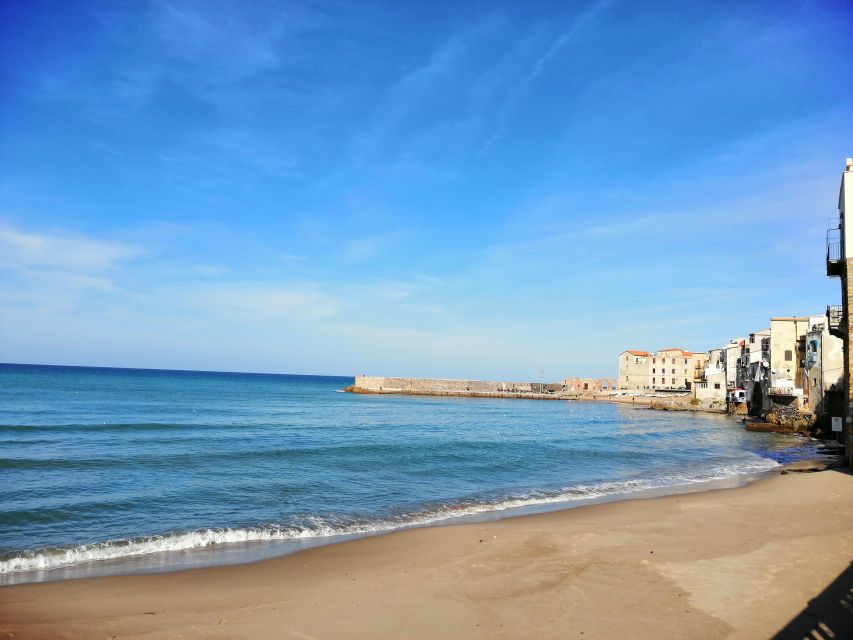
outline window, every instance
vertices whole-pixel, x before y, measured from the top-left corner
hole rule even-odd
[[[785,353],[785,361],[792,361],[792,351],[790,350],[786,350]]]
[[[716,389],[720,389],[721,386],[720,383],[715,383],[714,388]]]
[[[687,362],[687,359],[684,359],[684,363],[686,366]]]
[[[675,369],[672,369],[671,372],[673,374],[675,374]]]
[[[755,338],[754,334],[751,334],[750,337],[750,341],[749,339],[750,344],[754,344],[755,340]]]
[[[656,358],[653,358],[653,364],[657,363],[656,362]]]
[[[657,384],[656,383],[656,378],[653,377],[653,385]]]
[[[674,377],[672,380],[672,383],[674,386],[676,381]]]
[[[652,371],[653,374],[656,373],[656,369],[654,367]]]
[[[672,358],[672,364],[675,364],[676,360],[675,358]]]

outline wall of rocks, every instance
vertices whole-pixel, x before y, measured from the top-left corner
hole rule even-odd
[[[770,424],[788,428],[794,431],[806,430],[814,423],[815,417],[813,413],[802,409],[798,398],[792,398],[782,397],[782,398],[771,398],[770,408],[765,418],[766,422]]]

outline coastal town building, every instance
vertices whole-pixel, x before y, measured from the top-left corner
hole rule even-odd
[[[853,430],[850,425],[853,421],[853,386],[851,378],[853,374],[853,354],[850,349],[851,317],[850,307],[853,303],[853,289],[850,282],[850,270],[853,265],[853,224],[847,225],[846,216],[853,214],[853,159],[847,157],[845,169],[842,174],[838,202],[838,218],[831,223],[826,236],[826,276],[841,278],[841,306],[834,305],[827,308],[826,316],[829,330],[832,335],[839,337],[843,340],[843,363],[844,367],[843,384],[844,407],[840,417],[841,438],[848,464],[853,465]]]
[[[558,391],[570,394],[593,394],[616,390],[616,383],[614,379],[606,378],[570,377],[563,380]]]
[[[725,385],[727,390],[731,390],[737,388],[737,380],[738,362],[744,350],[746,342],[745,338],[731,339],[726,345],[721,348],[721,363],[725,373]]]
[[[650,365],[651,355],[649,352],[640,350],[625,350],[619,357],[619,372],[617,388],[622,389],[648,389],[650,382]]]
[[[768,382],[768,395],[779,401],[787,403],[790,399],[803,397],[803,373],[801,364],[802,360],[799,353],[800,342],[805,343],[805,338],[811,327],[820,322],[820,317],[814,318],[806,316],[796,317],[777,317],[771,318],[770,340],[770,365]]]
[[[746,340],[737,365],[735,389],[743,389],[750,414],[755,415],[760,415],[762,411],[769,409],[769,401],[766,382],[768,377],[770,365],[770,328],[750,333]]]
[[[620,374],[615,389],[666,393],[692,391],[695,399],[708,406],[715,406],[773,420],[782,416],[783,420],[794,422],[802,420],[809,424],[841,405],[843,385],[843,341],[831,333],[827,319],[823,315],[773,316],[768,328],[752,332],[745,338],[734,338],[722,346],[703,353],[690,352],[680,348],[663,349],[655,352],[628,350],[620,354]]]
[[[726,375],[724,356],[724,348],[718,348],[707,351],[707,359],[701,369],[701,379],[697,380],[695,397],[702,402],[713,403],[724,402],[727,394]]]
[[[843,378],[844,372],[843,349],[843,340],[829,333],[826,322],[820,321],[812,325],[805,339],[803,364],[804,390],[803,404],[806,409],[818,415],[841,415],[843,411]]]
[[[679,348],[668,348],[651,353],[647,351],[635,350],[624,351],[619,357],[619,376],[618,389],[680,391],[692,389],[701,375],[708,357],[706,353],[695,353]]]
[[[704,353],[694,353],[678,348],[670,348],[657,351],[652,358],[651,385],[652,389],[692,389],[696,379],[695,371],[697,366],[702,367],[708,356]]]

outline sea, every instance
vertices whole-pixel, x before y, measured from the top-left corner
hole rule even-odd
[[[818,456],[819,444],[807,438],[745,431],[740,421],[723,416],[684,412],[661,412],[609,403],[351,394],[341,392],[354,378],[339,377],[0,364],[0,585],[252,561],[317,545],[409,527],[480,520],[604,501],[700,489],[715,483],[739,484],[788,462]]]

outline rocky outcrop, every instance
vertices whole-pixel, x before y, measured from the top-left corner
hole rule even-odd
[[[772,402],[771,407],[765,418],[767,423],[780,427],[789,431],[798,432],[807,430],[815,423],[815,417],[813,413],[800,409],[799,401],[795,398],[793,401],[785,403],[779,402]]]
[[[659,401],[655,400],[650,403],[649,408],[654,410],[673,411],[685,411],[689,410],[689,407],[683,404],[675,403],[671,401]]]
[[[746,403],[742,402],[738,403],[730,403],[729,409],[729,413],[733,415],[748,415],[748,407]]]

